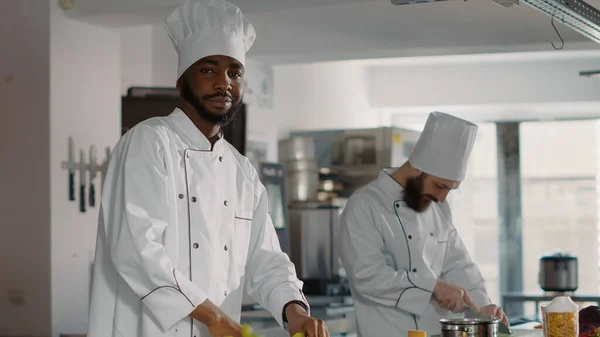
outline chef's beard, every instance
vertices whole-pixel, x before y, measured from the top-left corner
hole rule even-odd
[[[223,127],[227,125],[234,119],[236,114],[241,108],[243,100],[241,99],[236,103],[238,98],[231,95],[229,96],[233,102],[230,109],[223,113],[215,113],[208,111],[197,96],[193,92],[186,78],[183,76],[181,86],[181,94],[184,100],[188,102],[192,106],[199,117],[206,122]],[[225,95],[215,94],[213,95],[206,95],[202,97],[205,100]]]
[[[439,202],[434,196],[427,194],[423,194],[424,185],[424,181],[426,176],[424,172],[419,175],[420,176],[407,178],[404,189],[404,201],[407,206],[412,209],[416,212],[420,213],[425,211],[431,203],[432,201]]]

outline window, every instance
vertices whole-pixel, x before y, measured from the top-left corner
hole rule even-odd
[[[600,120],[549,122],[529,122],[520,124],[521,193],[523,237],[523,274],[524,292],[528,294],[542,294],[538,280],[540,256],[560,251],[568,252],[578,257],[579,275],[579,288],[576,292],[581,295],[597,295],[600,291],[600,235],[599,226],[600,200],[598,196],[600,192],[597,176],[600,171]],[[502,304],[499,288],[498,199],[496,124],[483,122],[479,127],[478,136],[471,157],[466,180],[461,185],[459,189],[449,194],[449,200],[453,213],[453,220],[468,250],[487,281],[488,292],[493,302]],[[525,305],[526,315],[533,315],[535,308],[531,305]],[[392,119],[399,127],[403,118],[398,117]]]
[[[562,251],[578,256],[579,274],[579,288],[577,293],[583,295],[597,294],[600,282],[598,264],[598,228],[597,224],[598,200],[596,188],[597,157],[596,152],[596,121],[584,121],[552,122],[539,122],[521,123],[520,128],[522,191],[523,244],[524,289],[526,293],[541,293],[538,280],[539,260],[542,255]],[[533,314],[534,307],[526,305],[526,314]]]
[[[499,258],[498,225],[498,194],[496,125],[492,123],[478,123],[479,127],[476,141],[471,156],[466,178],[460,187],[450,199],[455,225],[464,241],[471,256],[480,269],[487,283],[487,291],[493,303],[500,303],[498,262]]]

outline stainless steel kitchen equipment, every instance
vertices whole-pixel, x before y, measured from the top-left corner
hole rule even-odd
[[[311,160],[315,159],[315,145],[314,141],[312,137],[291,137],[279,141],[278,153],[279,155],[279,161],[283,162],[309,159]]]
[[[286,194],[288,202],[307,201],[313,201],[317,199],[317,193],[319,186],[319,170],[315,160],[304,159],[296,161],[286,162],[283,163],[285,167],[287,177],[286,182]]]
[[[499,330],[499,320],[490,318],[489,319],[467,318],[460,318],[456,319],[440,319],[441,329],[441,337],[497,337]]]
[[[317,200],[317,194],[319,187],[319,169],[314,154],[315,149],[314,140],[310,137],[293,137],[279,141],[279,160],[285,168],[286,172],[286,197],[289,203],[294,202],[314,201]]]
[[[473,309],[466,305],[464,307],[465,318],[470,319],[468,318],[473,318],[483,320],[489,320],[493,318],[484,314],[479,311]],[[499,321],[498,328],[499,333],[510,334],[512,333],[509,327],[501,321]]]
[[[577,257],[567,254],[557,253],[555,254],[543,256],[540,260],[539,279],[539,285],[541,289],[547,292],[556,292],[560,293],[567,292],[572,292],[578,289],[578,261]]]
[[[344,188],[344,184],[337,180],[338,172],[329,168],[322,167],[320,170],[319,179],[319,183],[317,195],[317,199],[322,202],[335,202],[339,197]]]
[[[300,203],[292,205],[289,209],[291,254],[290,258],[295,265],[298,276],[304,283],[304,293],[314,295],[339,295],[348,292],[340,278],[341,264],[335,253],[335,236],[338,232],[341,208],[337,206],[325,205],[317,203]]]
[[[383,127],[379,128],[338,130],[310,131],[299,131],[291,133],[291,137],[312,137],[315,145],[315,158],[319,168],[329,168],[338,172],[337,178],[344,186],[341,196],[346,197],[360,187],[377,177],[381,169],[400,166],[407,160],[415,145],[420,135],[419,131],[393,127]]]

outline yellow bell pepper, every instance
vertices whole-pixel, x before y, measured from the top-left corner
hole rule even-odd
[[[242,325],[242,337],[261,337],[261,336],[254,334],[251,326],[246,324]],[[232,336],[224,336],[227,337],[234,337]]]

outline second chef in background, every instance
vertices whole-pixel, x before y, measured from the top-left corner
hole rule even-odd
[[[499,317],[508,325],[507,319],[501,308],[491,303],[486,291],[485,281],[476,265],[470,257],[452,221],[452,216],[446,197],[451,190],[458,188],[465,176],[468,162],[477,132],[477,125],[448,114],[434,112],[429,115],[424,129],[407,162],[396,170],[383,170],[378,178],[353,194],[350,198],[342,215],[340,231],[338,237],[339,256],[347,273],[355,306],[359,336],[405,336],[409,330],[424,330],[429,335],[440,334],[439,319],[448,317],[451,312],[463,312],[464,305],[480,308],[484,313]]]

